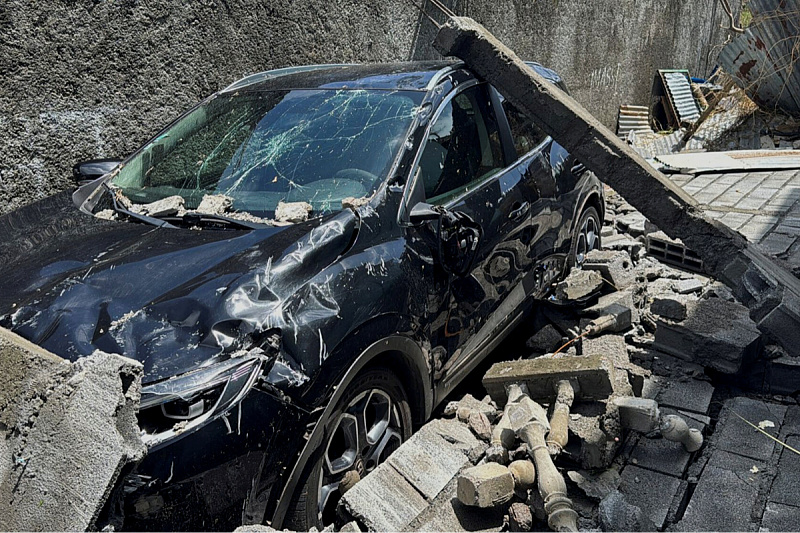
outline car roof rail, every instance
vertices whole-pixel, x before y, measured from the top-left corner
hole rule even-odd
[[[328,64],[306,65],[287,67],[252,74],[234,82],[221,91],[223,93],[238,89],[260,82],[292,74],[336,67],[356,66],[353,62],[348,64]]]

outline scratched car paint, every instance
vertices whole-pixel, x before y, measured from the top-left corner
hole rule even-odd
[[[106,519],[125,529],[228,529],[244,523],[268,523],[281,528],[289,519],[315,459],[333,440],[332,412],[367,369],[379,368],[398,377],[415,427],[499,341],[567,269],[582,213],[592,206],[602,222],[604,205],[600,183],[555,142],[532,130],[528,139],[500,96],[456,62],[294,68],[255,76],[218,92],[172,124],[113,171],[71,193],[57,194],[0,218],[0,253],[5,269],[0,286],[0,324],[70,361],[99,350],[123,354],[144,364],[141,424],[149,455],[126,473],[105,511]],[[279,225],[275,220],[277,202],[306,201],[312,210],[308,220]],[[165,216],[151,216],[130,207],[172,195],[181,196],[182,210]],[[231,197],[230,210],[206,216],[195,210],[205,194]],[[365,474],[393,449],[386,448],[365,467],[358,452],[352,459]],[[553,82],[563,84],[554,72],[535,66]],[[319,502],[318,525],[330,521]],[[335,126],[329,146],[318,138]],[[317,109],[317,115],[300,119],[301,109]],[[334,492],[339,481],[320,472]],[[109,209],[114,221],[92,216]],[[411,427],[398,427],[395,435],[407,435]]]

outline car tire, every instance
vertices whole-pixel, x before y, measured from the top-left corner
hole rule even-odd
[[[326,424],[323,443],[313,456],[299,483],[299,489],[290,507],[284,527],[294,531],[307,531],[312,527],[322,530],[324,526],[333,523],[336,517],[336,506],[340,497],[338,483],[347,471],[356,469],[362,477],[371,471],[412,434],[412,415],[405,389],[395,374],[385,368],[372,368],[358,375],[348,386]]]
[[[585,208],[576,227],[573,237],[569,257],[569,268],[579,267],[580,268],[585,260],[585,256],[589,251],[600,248],[601,244],[601,234],[602,222],[596,208],[592,206]]]

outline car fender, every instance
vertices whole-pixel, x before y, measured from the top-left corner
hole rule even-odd
[[[430,367],[427,354],[417,342],[408,337],[400,335],[390,335],[372,343],[354,360],[344,373],[329,399],[324,410],[317,420],[299,457],[293,467],[279,496],[270,522],[272,527],[277,529],[281,528],[293,496],[297,488],[301,477],[314,453],[322,441],[324,436],[325,424],[342,395],[361,370],[382,353],[391,352],[401,352],[421,375],[419,376],[430,376]],[[424,419],[429,417],[433,407],[433,394],[432,387],[423,387],[424,401]]]

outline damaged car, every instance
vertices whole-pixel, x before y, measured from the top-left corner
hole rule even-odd
[[[98,160],[75,166],[80,188],[41,200],[0,218],[0,255],[5,266],[0,291],[0,325],[73,362],[100,349],[142,362],[144,372],[139,422],[148,455],[124,473],[106,508],[104,520],[121,529],[231,530],[244,522],[305,530],[334,522],[342,477],[355,470],[362,477],[387,458],[523,317],[534,301],[552,296],[552,285],[599,243],[605,203],[598,179],[489,85],[457,62],[414,62],[398,64],[305,66],[254,74],[211,96],[172,123],[124,161]],[[563,81],[552,71],[531,62],[530,66],[563,89]]]

